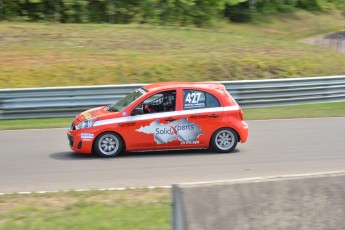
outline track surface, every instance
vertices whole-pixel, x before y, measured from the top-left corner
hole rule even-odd
[[[0,193],[35,191],[46,191],[72,189],[81,189],[170,185],[174,183],[216,180],[263,176],[268,176],[329,171],[340,171],[345,170],[345,118],[324,118],[317,119],[274,120],[266,121],[249,121],[250,135],[247,143],[238,145],[234,153],[228,154],[218,154],[211,151],[199,150],[141,153],[130,153],[118,158],[107,159],[75,154],[69,149],[65,129],[28,130],[14,131],[0,131]]]

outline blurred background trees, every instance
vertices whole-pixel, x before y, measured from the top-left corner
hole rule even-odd
[[[172,25],[181,26],[194,25],[200,27],[209,25],[214,21],[222,18],[226,18],[235,22],[246,22],[255,20],[258,16],[262,15],[282,13],[292,13],[299,8],[311,11],[327,11],[335,9],[344,10],[345,0],[0,0],[0,20],[17,21],[48,21],[66,23],[109,23],[116,24],[139,23],[145,23],[163,25]]]

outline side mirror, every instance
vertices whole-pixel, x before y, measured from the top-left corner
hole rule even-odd
[[[143,114],[143,109],[139,107],[138,107],[134,108],[134,109],[131,113],[130,115],[132,116],[141,115]]]

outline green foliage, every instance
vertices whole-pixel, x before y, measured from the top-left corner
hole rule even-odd
[[[319,0],[298,0],[296,6],[303,9],[314,11],[320,11],[322,9],[319,2],[322,2]]]
[[[16,21],[55,21],[65,23],[84,23],[88,22],[103,23],[105,22],[113,24],[142,23],[182,26],[194,25],[200,27],[208,26],[220,18],[225,16],[235,22],[243,22],[252,21],[268,14],[283,13],[291,13],[295,11],[299,8],[311,11],[327,11],[335,9],[344,9],[344,1],[340,0],[236,0],[0,0],[0,19]]]
[[[133,0],[4,0],[3,6],[4,14],[3,18],[7,20],[36,21],[57,21],[65,23],[104,22],[120,24],[137,22],[142,23],[149,23],[165,25],[182,25],[180,26],[191,25],[203,26],[209,24],[220,16],[225,4],[225,0]]]
[[[278,0],[247,0],[243,1],[237,0],[229,0],[226,4],[225,10],[224,12],[226,17],[235,22],[245,22],[257,20],[262,20],[265,16],[269,15],[273,15],[279,13],[294,13],[297,9],[301,9],[309,11],[328,11],[336,9],[341,10],[345,10],[345,2],[341,0],[284,0],[286,1]]]
[[[17,2],[16,2],[12,0],[2,0],[2,4],[0,4],[0,8],[1,8],[2,15],[0,19],[14,19],[19,16],[20,12],[20,8]]]
[[[312,11],[328,11],[336,9],[339,9],[344,10],[345,4],[345,2],[342,0],[297,0],[295,4],[297,6],[296,7],[307,10]]]

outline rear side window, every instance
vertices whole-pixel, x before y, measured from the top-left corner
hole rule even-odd
[[[220,104],[217,98],[210,94],[202,91],[194,90],[185,90],[183,91],[184,99],[184,110],[198,109],[205,108],[220,107]]]

